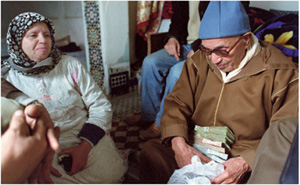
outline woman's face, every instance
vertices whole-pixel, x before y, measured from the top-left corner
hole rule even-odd
[[[22,39],[21,45],[22,49],[29,59],[36,62],[39,62],[45,59],[49,56],[51,49],[52,43],[51,38],[50,31],[46,23],[42,22],[38,22],[38,23],[33,24],[30,28],[25,34]]]

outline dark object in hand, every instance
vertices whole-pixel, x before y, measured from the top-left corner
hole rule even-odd
[[[72,160],[73,162],[72,157],[70,154],[64,154],[58,157],[59,163],[61,166],[62,164],[66,172],[70,172],[72,167]]]

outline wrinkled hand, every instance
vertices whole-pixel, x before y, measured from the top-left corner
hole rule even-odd
[[[68,148],[64,150],[58,154],[59,156],[65,154],[70,154],[72,157],[73,161],[71,170],[69,173],[70,177],[71,176],[82,170],[86,166],[88,158],[88,155],[92,147],[86,140],[82,140],[81,144],[77,146],[69,148]]]
[[[172,142],[172,148],[175,153],[175,157],[177,164],[179,167],[180,168],[184,167],[186,165],[191,164],[191,158],[195,155],[199,156],[200,160],[206,163],[210,161],[211,161],[211,159],[203,154],[199,151],[190,146],[186,143],[184,138],[180,137],[174,137],[171,142]]]
[[[190,57],[195,53],[194,50],[192,50],[187,54],[187,58]]]
[[[242,178],[246,173],[247,171],[248,173],[251,169],[250,167],[242,157],[235,157],[237,158],[232,158],[227,161],[223,163],[225,169],[224,172],[217,177],[211,180],[211,183],[216,184],[235,184],[239,183]]]
[[[168,54],[173,56],[177,59],[175,60],[179,60],[180,54],[180,45],[178,41],[176,40],[178,39],[172,38],[171,37],[165,45],[164,48]]]

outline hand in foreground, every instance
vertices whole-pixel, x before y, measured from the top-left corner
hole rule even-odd
[[[37,118],[41,119],[45,125],[47,130],[47,136],[49,145],[52,150],[57,151],[59,148],[59,141],[58,143],[59,134],[60,132],[58,127],[54,128],[54,124],[47,110],[43,105],[44,104],[32,104],[27,106],[24,111],[26,116],[26,122],[30,125],[31,129],[33,129]]]
[[[70,154],[72,157],[73,161],[71,170],[69,173],[70,177],[71,176],[82,170],[83,170],[87,163],[89,153],[92,148],[92,146],[86,140],[82,140],[81,144],[77,146],[69,148],[68,148],[64,150],[58,154],[59,156],[65,154]]]
[[[184,138],[180,137],[174,137],[171,142],[172,142],[172,148],[175,153],[175,157],[177,164],[179,167],[180,168],[184,167],[186,165],[191,164],[191,158],[195,155],[199,156],[200,160],[206,163],[210,161],[211,161],[211,159],[203,154],[199,151],[190,146],[186,143]]]
[[[25,181],[32,173],[35,169],[40,163],[44,157],[47,151],[48,144],[47,139],[48,130],[45,121],[39,117],[39,110],[37,116],[38,117],[31,117],[31,125],[32,131],[31,135],[28,125],[30,124],[26,121],[28,116],[22,111],[16,111],[12,117],[9,127],[6,132],[2,135],[1,140],[1,147],[2,151],[1,160],[1,177],[2,175],[1,183],[21,183]],[[56,140],[55,139],[50,136],[51,140]],[[55,146],[59,148],[59,145]]]
[[[214,184],[235,184],[239,183],[242,178],[246,173],[247,172],[251,170],[251,168],[250,167],[242,157],[235,157],[237,158],[232,158],[227,161],[223,163],[225,169],[224,172],[217,177],[211,180],[211,183]]]
[[[180,54],[180,45],[178,41],[176,40],[178,39],[172,38],[171,37],[165,45],[164,48],[168,54],[173,56],[177,59],[175,60],[179,60]]]
[[[50,150],[46,155],[40,164],[36,169],[34,173],[29,177],[28,182],[32,184],[37,184],[35,183],[43,184],[47,184],[51,183],[52,184],[54,183],[50,177],[50,173],[58,177],[61,177],[61,175],[57,170],[52,167],[52,163],[54,154],[54,151]]]
[[[60,132],[59,127],[54,128],[54,124],[51,119],[49,114],[45,107],[41,104],[35,104],[31,105],[28,105],[25,110],[27,124],[28,123],[32,129],[33,128],[35,127],[35,118],[38,118],[43,120],[47,129],[47,135],[48,143],[49,145],[45,156],[34,172],[28,179],[29,183],[53,183],[53,182],[50,177],[50,173],[51,173],[56,176],[61,176],[61,174],[59,174],[57,170],[52,167],[52,163],[54,154],[54,151],[56,151],[59,149],[59,145],[58,140]]]

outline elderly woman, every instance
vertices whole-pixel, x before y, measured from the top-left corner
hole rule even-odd
[[[61,147],[59,152],[55,154],[52,164],[51,178],[54,183],[118,183],[122,181],[124,175],[127,170],[127,163],[122,158],[118,152],[111,138],[104,133],[111,127],[112,112],[111,105],[101,90],[93,80],[84,66],[75,58],[61,54],[55,46],[54,33],[54,28],[51,21],[47,18],[37,13],[27,12],[19,15],[13,19],[9,26],[7,37],[8,50],[10,58],[2,63],[2,74],[4,78],[24,93],[30,97],[16,96],[15,100],[24,105],[35,100],[43,104],[48,111],[55,125],[60,127],[61,132],[59,142]],[[60,164],[59,159],[66,154],[72,157],[67,158],[70,163],[66,163]]]

